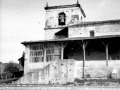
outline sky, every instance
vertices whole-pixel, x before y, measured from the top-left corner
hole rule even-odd
[[[46,13],[44,9],[47,1],[49,6],[63,5],[76,4],[77,0],[0,0],[0,61],[4,63],[7,62],[11,61],[16,62],[18,63],[18,59],[22,56],[23,51],[25,51],[25,47],[20,43],[24,41],[29,41],[40,40],[44,39],[44,35],[45,19],[45,15]],[[81,5],[86,15],[86,17],[85,21],[98,21],[109,20],[120,19],[120,0],[79,0],[79,2]]]

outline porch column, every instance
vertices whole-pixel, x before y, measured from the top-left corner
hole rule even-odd
[[[85,59],[86,61],[85,56],[85,43],[83,42],[82,46],[83,44],[82,48],[83,46],[83,78],[85,78]]]
[[[108,66],[109,53],[108,52],[108,46],[111,41],[102,41],[101,39],[101,41],[105,47],[106,57],[106,66]]]
[[[61,60],[63,60],[64,56],[63,57],[64,52],[64,48],[62,43],[61,50]]]
[[[0,71],[1,75],[1,81],[3,79],[2,76],[2,63],[0,64],[1,66],[1,73]]]
[[[84,42],[82,39],[82,43],[79,43],[81,46],[83,50],[83,79],[85,79],[85,59],[86,61],[85,53],[85,49],[88,43],[89,42]]]
[[[108,43],[106,46],[106,66],[108,66]]]
[[[45,66],[46,60],[46,44],[44,44],[44,57],[43,61],[44,59],[43,64],[43,68]]]
[[[60,47],[61,49],[61,60],[65,59],[64,58],[64,48],[66,47],[67,43],[61,43]]]

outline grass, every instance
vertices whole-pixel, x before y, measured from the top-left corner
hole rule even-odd
[[[120,86],[120,79],[95,79],[89,80],[91,79],[88,80],[84,79],[86,80],[75,79],[74,84],[80,86]]]
[[[47,86],[45,85],[50,86],[57,85],[57,86],[61,85],[59,86],[70,86],[68,85],[73,86],[120,86],[120,79],[78,79],[76,78],[74,82],[69,82],[67,83],[62,85],[58,84],[29,84],[32,85],[38,85]],[[11,82],[18,80],[18,78],[12,78],[14,79],[0,80],[0,84],[4,84],[2,83],[7,84],[11,84],[9,83],[13,84]]]

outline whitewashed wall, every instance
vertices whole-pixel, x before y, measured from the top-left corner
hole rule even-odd
[[[94,35],[97,36],[112,35],[120,35],[120,24],[107,24],[103,25],[99,25],[85,26],[78,26],[80,25],[76,26],[73,26],[69,27],[69,38],[78,37],[90,37],[90,31],[94,31]]]
[[[81,17],[83,17],[82,13],[81,12],[79,7],[72,7],[70,8],[64,8],[60,9],[62,8],[56,9],[54,9],[46,10],[46,23],[45,28],[51,28],[60,27],[58,24],[58,19],[59,15],[58,17],[59,13],[64,12],[66,15],[66,25],[75,24],[82,22],[81,21]],[[72,21],[72,17],[71,16],[74,15],[79,15],[79,20],[77,21]]]
[[[83,62],[81,61],[77,61],[70,59],[66,59],[64,60],[56,60],[51,62],[50,64],[43,68],[42,69],[34,70],[33,71],[26,74],[20,79],[17,82],[19,85],[20,83],[25,84],[46,84],[53,83],[58,84],[56,83],[63,84],[64,84],[68,82],[74,82],[75,78],[82,79],[83,73]],[[86,61],[85,64],[85,77],[88,73],[89,74],[91,79],[105,79],[110,78],[110,74],[111,74],[113,69],[116,69],[118,73],[117,76],[118,74],[117,78],[120,78],[120,60],[110,60],[110,63],[109,61],[108,66],[106,66],[106,62],[105,60],[101,61],[97,60],[99,61]]]

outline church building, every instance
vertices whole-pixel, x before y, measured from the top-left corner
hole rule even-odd
[[[87,22],[85,21],[86,15],[78,1],[76,4],[69,5],[49,6],[47,3],[45,9],[46,13],[45,26],[44,31],[45,29],[45,38],[44,40],[32,41],[25,41],[21,43],[25,46],[25,53],[24,72],[24,76],[17,82],[22,83],[38,83],[42,84],[55,83],[59,83],[63,84],[69,82],[74,82],[75,78],[82,79],[88,79],[86,78],[95,79],[109,79],[113,69],[116,69],[118,73],[117,74],[116,78],[120,78],[120,19],[116,20],[97,21]]]

